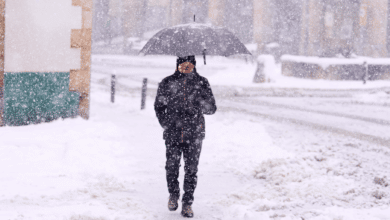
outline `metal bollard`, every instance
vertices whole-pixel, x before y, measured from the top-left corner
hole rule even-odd
[[[114,103],[115,101],[115,83],[116,79],[115,74],[112,74],[111,79],[111,102]]]
[[[142,90],[141,106],[141,110],[145,109],[146,96],[147,90],[147,78],[145,78],[143,79]]]
[[[364,73],[362,78],[363,82],[363,84],[366,84],[367,79],[368,75],[368,65],[366,61],[365,60],[363,64],[364,68]]]

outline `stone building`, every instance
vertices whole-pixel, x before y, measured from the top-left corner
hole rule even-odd
[[[89,116],[91,45],[92,25],[92,12],[93,0],[67,0],[45,1],[15,0],[0,0],[0,84],[0,126],[15,126],[33,124],[50,121],[60,118],[75,117],[79,115],[87,120]]]
[[[111,33],[128,37],[142,37],[143,33],[178,24],[192,22],[195,14],[196,21],[202,23],[211,23],[217,26],[224,26],[231,30],[245,43],[257,43],[259,52],[265,52],[267,44],[275,43],[279,45],[282,54],[287,54],[311,56],[332,57],[341,54],[348,57],[353,53],[358,55],[376,57],[388,57],[390,42],[389,34],[390,28],[388,10],[389,0],[383,0],[256,0],[95,0],[95,39],[105,35],[100,32],[107,24],[101,21],[104,16],[120,18],[121,24],[120,30],[110,30]],[[106,5],[110,8],[103,15],[100,9],[102,5]]]
[[[344,0],[346,1],[330,0],[317,1],[311,0],[307,0],[302,4],[301,29],[301,35],[299,55],[332,57],[336,54],[341,54],[347,57],[352,53],[363,56],[378,57],[388,57],[388,52],[387,48],[390,44],[388,34],[389,25],[388,24],[388,0]]]

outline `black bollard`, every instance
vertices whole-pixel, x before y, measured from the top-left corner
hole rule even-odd
[[[363,82],[363,84],[366,84],[366,79],[368,75],[368,66],[366,60],[363,64],[364,68],[364,73],[362,78]]]
[[[142,89],[142,93],[141,106],[141,110],[145,109],[146,96],[147,90],[147,78],[144,78],[143,80]]]
[[[115,74],[112,74],[111,79],[111,102],[114,103],[115,101],[115,83],[116,79],[115,78]]]

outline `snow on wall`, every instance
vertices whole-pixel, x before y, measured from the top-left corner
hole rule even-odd
[[[287,61],[301,63],[305,63],[316,64],[320,66],[324,69],[325,69],[332,65],[348,65],[346,64],[355,65],[361,65],[365,62],[370,65],[390,65],[390,59],[388,58],[377,58],[365,57],[349,58],[351,59],[343,58],[327,58],[312,56],[301,56],[287,55],[283,55],[281,58],[282,61]]]
[[[71,37],[71,29],[82,29],[82,8],[78,7],[72,6],[72,0],[6,0],[5,27],[5,72],[68,72],[72,69],[80,69],[80,49],[73,49],[70,47]]]

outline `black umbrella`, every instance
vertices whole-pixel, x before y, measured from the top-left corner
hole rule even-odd
[[[231,32],[225,28],[215,27],[206,24],[192,23],[190,24],[179,25],[163,29],[153,36],[146,44],[140,52],[140,54],[147,55],[172,55],[180,57],[195,55],[206,55],[213,55],[228,56],[236,54],[251,54],[240,40]]]

